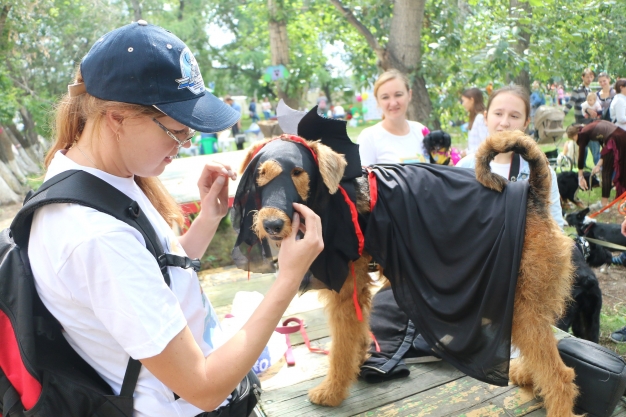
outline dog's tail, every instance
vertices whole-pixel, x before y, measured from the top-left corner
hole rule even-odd
[[[547,209],[550,198],[551,183],[552,179],[547,158],[533,139],[520,131],[508,131],[497,133],[489,137],[480,145],[475,158],[475,168],[477,180],[486,187],[501,192],[508,181],[499,175],[491,172],[490,163],[498,153],[514,152],[518,154],[529,163],[530,169],[529,186],[530,184],[529,199],[537,203],[539,207],[543,207]]]

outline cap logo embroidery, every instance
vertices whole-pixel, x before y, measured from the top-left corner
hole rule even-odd
[[[196,60],[188,47],[185,47],[182,52],[180,58],[180,62],[182,78],[176,80],[179,84],[178,89],[186,88],[196,95],[201,94],[205,89],[203,79]]]

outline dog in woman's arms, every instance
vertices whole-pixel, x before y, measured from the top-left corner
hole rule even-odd
[[[357,147],[355,158],[351,142],[338,140],[334,126],[306,133],[299,128],[297,134],[320,142],[289,135],[256,144],[249,152],[233,207],[233,226],[240,233],[232,256],[239,267],[260,271],[272,271],[269,243],[277,244],[291,232],[292,202],[304,202],[322,217],[325,249],[311,267],[311,274],[303,283],[303,289],[322,286],[332,339],[328,375],[322,383],[308,393],[313,403],[336,407],[347,397],[370,344],[368,320],[371,303],[372,282],[368,272],[372,259],[381,265],[401,306],[436,353],[463,371],[486,382],[506,385],[509,376],[513,383],[534,388],[535,393],[542,396],[550,417],[573,416],[573,404],[577,393],[573,370],[565,366],[560,358],[551,326],[565,309],[572,283],[571,240],[564,236],[548,212],[550,177],[547,159],[533,140],[519,132],[503,132],[486,140],[477,153],[476,171],[428,164],[373,167],[369,172],[361,171]],[[531,173],[528,184],[510,183],[490,171],[489,164],[496,154],[515,150],[530,163]],[[508,351],[512,340],[522,355],[509,365]],[[433,221],[456,207],[456,222]],[[489,244],[463,244],[472,234]],[[506,281],[503,287],[493,286],[495,274]],[[388,213],[403,206],[409,211],[396,215]],[[434,304],[431,297],[444,294],[443,302]],[[445,257],[436,260],[433,250]],[[436,270],[432,276],[424,264]],[[411,231],[416,222],[422,229]],[[419,271],[415,280],[409,272]],[[503,247],[511,250],[498,255]],[[450,328],[464,329],[455,333]],[[431,184],[421,183],[425,177]]]

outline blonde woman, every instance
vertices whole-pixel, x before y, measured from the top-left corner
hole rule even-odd
[[[143,364],[134,393],[133,417],[213,417],[219,415],[246,417],[250,413],[235,413],[231,395],[259,357],[283,313],[297,291],[303,275],[323,247],[319,217],[302,205],[293,205],[306,221],[306,235],[296,242],[300,216],[294,215],[294,233],[283,244],[280,273],[248,323],[229,340],[223,340],[215,311],[200,286],[194,270],[168,266],[171,284],[166,286],[157,260],[147,251],[143,237],[132,227],[102,212],[74,204],[51,204],[35,211],[28,250],[37,291],[43,303],[61,324],[68,343],[119,394],[130,356]],[[216,132],[230,128],[241,116],[206,90],[196,61],[188,47],[170,32],[141,20],[103,35],[83,59],[67,95],[63,97],[57,108],[55,142],[46,158],[46,180],[68,170],[82,170],[106,182],[137,202],[167,253],[194,258],[202,256],[227,210],[228,181],[236,177],[228,165],[206,164],[198,182],[202,210],[185,235],[176,238],[170,226],[182,220],[182,212],[157,179],[182,147],[188,147],[195,131]]]
[[[412,91],[409,87],[409,82],[407,76],[396,70],[389,70],[380,75],[374,85],[374,93],[377,103],[383,114],[383,120],[375,125],[364,129],[356,140],[360,147],[361,162],[363,166],[384,163],[406,163],[427,162],[428,158],[424,157],[423,140],[429,129],[420,123],[407,120],[406,114],[412,95]]]

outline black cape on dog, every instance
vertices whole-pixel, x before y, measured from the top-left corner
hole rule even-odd
[[[494,385],[507,386],[512,320],[515,293],[524,237],[528,181],[509,182],[502,193],[485,188],[476,180],[474,170],[429,164],[372,166],[372,171],[376,178],[377,198],[365,230],[365,249],[383,269],[385,275],[390,281],[397,302],[429,344],[447,361],[470,376]]]

